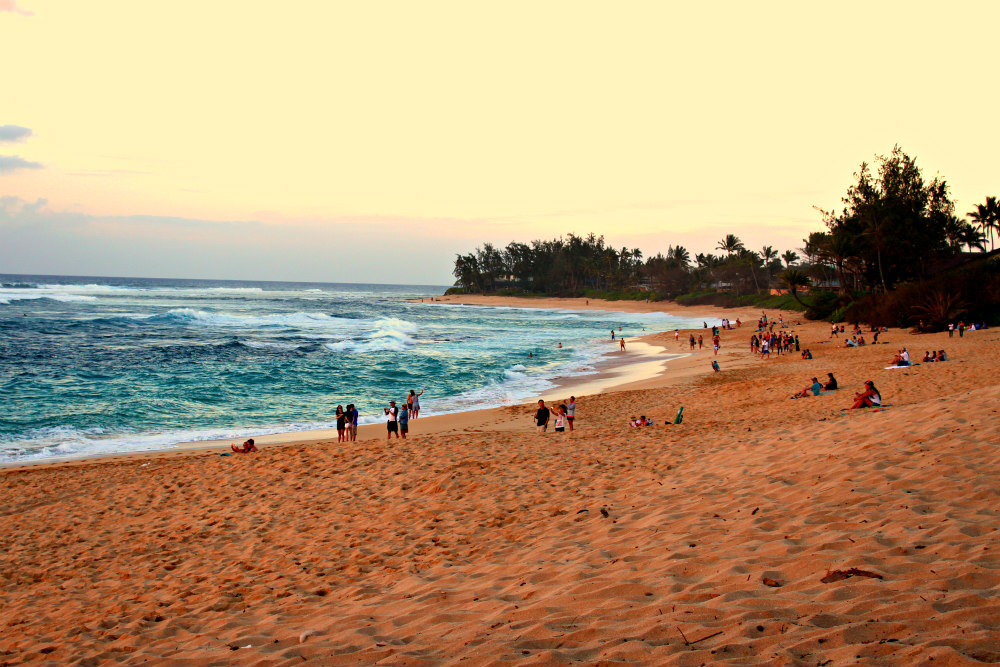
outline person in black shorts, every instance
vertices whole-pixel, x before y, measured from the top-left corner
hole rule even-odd
[[[394,400],[390,400],[390,407],[384,408],[384,412],[387,417],[387,440],[391,440],[393,436],[399,439],[398,426],[398,417],[399,411]]]

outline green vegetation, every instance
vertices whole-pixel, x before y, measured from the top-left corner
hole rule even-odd
[[[687,248],[671,245],[666,253],[644,259],[640,249],[608,247],[602,237],[587,235],[509,244],[503,249],[487,244],[455,259],[456,288],[468,293],[658,300],[672,298],[683,304],[706,304],[799,310],[812,319],[830,318],[896,326],[940,327],[949,319],[996,322],[1000,308],[1000,289],[995,260],[995,236],[1000,236],[1000,207],[993,196],[967,214],[967,222],[956,217],[946,181],[939,177],[925,181],[915,161],[896,146],[889,156],[876,156],[874,170],[863,162],[839,212],[820,210],[827,230],[810,233],[799,252],[765,246],[759,251],[749,250],[735,234],[727,234],[715,247],[721,254],[696,254],[693,261]]]

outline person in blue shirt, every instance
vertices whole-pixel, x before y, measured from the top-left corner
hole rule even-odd
[[[403,439],[407,439],[408,427],[408,423],[410,415],[407,403],[404,401],[401,406],[401,408],[398,416],[400,437]]]

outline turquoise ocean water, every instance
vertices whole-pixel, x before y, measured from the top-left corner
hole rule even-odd
[[[381,409],[389,399],[401,400],[410,389],[423,390],[422,416],[518,403],[552,387],[552,378],[593,374],[595,361],[614,348],[607,342],[612,327],[629,336],[701,324],[671,315],[467,306],[406,300],[441,295],[444,286],[419,286],[0,275],[0,463],[168,448],[182,442],[334,427],[336,405],[358,404],[362,423],[380,421]]]

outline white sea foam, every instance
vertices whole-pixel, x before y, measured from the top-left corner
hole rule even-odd
[[[355,319],[335,317],[321,312],[299,312],[287,314],[252,315],[239,315],[209,312],[190,308],[177,308],[166,313],[139,318],[150,321],[167,321],[191,325],[226,327],[263,327],[278,326],[300,328],[350,328],[365,323]]]
[[[96,301],[97,297],[89,295],[75,294],[56,289],[0,289],[0,304],[7,305],[16,301],[23,301],[43,299],[49,299],[61,302],[75,302]]]
[[[102,428],[76,429],[68,426],[50,427],[33,430],[22,440],[5,438],[0,441],[0,464],[22,463],[57,458],[80,458],[105,454],[137,452],[171,449],[180,443],[214,440],[230,440],[239,441],[248,437],[279,433],[336,428],[336,421],[313,422],[243,428],[233,428],[201,429],[107,435]],[[372,423],[379,421],[378,417],[371,417],[367,420],[361,419],[358,423]]]

